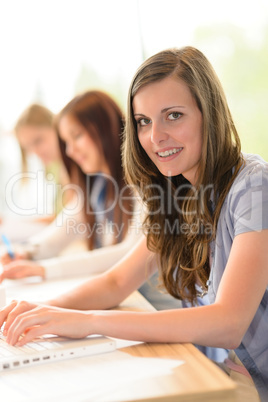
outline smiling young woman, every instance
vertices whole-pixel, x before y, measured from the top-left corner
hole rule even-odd
[[[129,254],[103,275],[92,279],[72,291],[41,304],[14,302],[0,311],[0,327],[4,322],[8,343],[22,345],[39,335],[49,333],[78,337],[85,334],[101,334],[114,337],[149,342],[190,342],[204,346],[226,348],[230,350],[229,358],[223,364],[227,372],[238,384],[237,401],[268,401],[268,313],[268,165],[260,156],[241,154],[240,141],[220,83],[210,63],[200,51],[192,47],[169,49],[152,56],[140,66],[130,85],[123,151],[123,159],[127,180],[138,189],[146,208],[145,226],[147,239],[141,239]],[[169,293],[182,301],[187,308],[146,313],[136,312],[104,311],[117,305],[158,269],[162,283]],[[209,299],[202,304],[206,292]],[[73,328],[74,321],[80,324]]]

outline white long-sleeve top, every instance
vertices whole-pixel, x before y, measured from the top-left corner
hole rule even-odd
[[[118,261],[135,245],[142,235],[141,230],[133,229],[122,242],[114,245],[102,247],[94,250],[81,252],[38,261],[45,269],[45,277],[48,279],[59,277],[77,276],[89,273],[94,274],[104,272]]]
[[[136,243],[142,235],[141,222],[143,214],[141,202],[136,200],[135,208],[131,222],[128,228],[127,233],[123,241],[117,244],[111,245],[114,237],[113,234],[120,237],[120,231],[122,228],[109,221],[89,229],[83,219],[82,208],[76,205],[70,204],[62,211],[50,225],[34,236],[29,239],[25,248],[30,252],[32,259],[36,261],[45,268],[45,275],[46,279],[60,277],[75,276],[90,273],[100,273],[105,271],[122,258]],[[86,251],[65,255],[58,256],[66,247],[75,241],[85,239],[88,234],[88,230],[98,230],[103,231],[102,236],[102,247],[94,250]]]
[[[53,222],[46,227],[41,231],[29,238],[25,246],[25,250],[28,251],[32,259],[35,260],[45,259],[57,256],[70,244],[79,239],[85,239],[85,234],[82,229],[85,228],[85,225],[82,212],[80,209],[75,213],[70,214],[67,206],[64,210],[59,213]]]

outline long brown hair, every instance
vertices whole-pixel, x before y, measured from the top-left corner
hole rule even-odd
[[[60,147],[62,158],[70,177],[71,182],[79,186],[84,191],[84,199],[88,202],[90,195],[90,191],[94,182],[94,178],[88,181],[87,176],[81,169],[79,165],[66,155],[64,140],[60,139],[58,126],[61,118],[67,114],[73,116],[86,130],[88,134],[94,141],[99,149],[100,155],[104,157],[109,169],[113,182],[109,180],[107,187],[107,196],[104,204],[109,208],[125,185],[121,157],[121,147],[124,118],[121,110],[114,100],[107,94],[101,91],[95,90],[91,90],[76,96],[66,105],[56,117],[55,122],[55,126],[58,133]],[[132,216],[133,206],[130,197],[130,189],[126,188],[123,199],[121,203],[116,202],[113,211],[113,222],[121,226],[124,237],[127,232],[129,221]],[[85,220],[93,229],[95,221],[95,216],[89,203],[85,202],[84,207],[84,214]],[[96,234],[94,231],[92,236],[88,236],[88,245],[89,249],[94,249]],[[114,237],[114,243],[121,241],[118,237]],[[86,188],[89,182],[90,189]],[[114,183],[117,187],[116,189]]]
[[[144,228],[147,234],[147,241],[148,247],[159,255],[162,282],[170,294],[179,299],[187,299],[194,303],[197,296],[195,284],[198,282],[205,287],[210,272],[209,259],[209,242],[215,237],[218,219],[223,202],[243,162],[239,137],[237,132],[220,82],[212,66],[205,56],[198,50],[192,47],[186,47],[179,49],[169,49],[161,52],[151,57],[143,63],[137,71],[130,86],[128,97],[127,113],[123,151],[123,162],[127,181],[137,187],[146,206],[148,213],[144,222]],[[137,132],[137,124],[134,117],[132,103],[136,93],[144,86],[163,79],[167,77],[171,77],[186,83],[202,114],[203,124],[203,142],[197,182],[194,188],[182,175],[170,178],[162,175],[144,151],[139,142]],[[159,197],[159,187],[165,196]]]

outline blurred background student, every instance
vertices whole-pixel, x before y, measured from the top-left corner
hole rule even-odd
[[[135,201],[131,194],[130,188],[125,185],[121,160],[121,145],[124,122],[123,114],[119,107],[109,95],[101,91],[87,91],[71,100],[55,118],[55,128],[51,129],[50,147],[42,150],[42,159],[48,161],[54,159],[47,156],[52,147],[57,155],[61,156],[66,170],[70,178],[71,186],[73,190],[73,197],[70,203],[60,212],[52,223],[39,233],[31,238],[16,252],[13,261],[7,253],[2,256],[2,261],[4,268],[0,277],[0,281],[6,278],[13,279],[37,275],[44,278],[68,276],[97,271],[102,271],[109,267],[126,253],[136,241],[140,234],[138,222],[133,222],[134,217],[139,220],[139,214],[133,214]],[[87,249],[92,251],[76,252],[72,255],[58,256],[66,247],[79,238],[86,242]],[[18,138],[24,138],[24,148],[38,150],[38,143],[42,138],[42,130],[40,130],[40,138],[36,146],[34,141],[25,141],[26,136],[22,130],[22,122],[16,128]]]
[[[71,191],[65,191],[62,194],[62,187],[69,183],[67,171],[62,161],[57,134],[54,125],[54,114],[47,108],[39,104],[32,104],[24,110],[18,119],[14,129],[21,151],[22,175],[21,186],[26,185],[29,171],[28,160],[29,156],[36,155],[39,159],[44,168],[45,177],[54,182],[54,196],[52,213],[42,216],[38,216],[38,221],[50,223],[60,211],[63,205],[67,203],[71,197]]]

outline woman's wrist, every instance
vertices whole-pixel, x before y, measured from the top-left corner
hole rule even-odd
[[[104,326],[103,319],[103,313],[105,312],[99,311],[87,311],[82,313],[86,315],[86,323],[87,331],[89,335],[93,333],[101,335],[106,335],[104,330],[103,329],[103,324]]]
[[[43,278],[41,279],[45,279],[45,268],[43,266],[39,265],[36,264],[34,268],[34,274],[35,276],[39,276]]]
[[[25,257],[27,259],[32,260],[36,259],[36,256],[39,250],[39,245],[37,244],[32,244],[26,243],[28,244],[24,244],[21,252]]]

